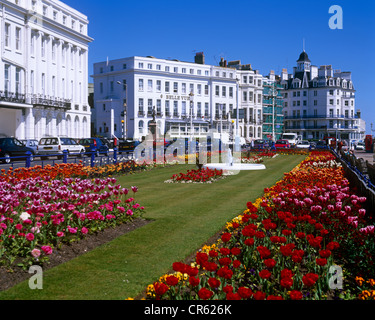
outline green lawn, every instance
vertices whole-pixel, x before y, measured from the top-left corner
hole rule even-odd
[[[184,172],[189,168],[196,167],[179,165],[121,177],[117,181],[125,187],[138,186],[137,200],[147,209],[143,217],[154,220],[145,226],[123,236],[86,254],[59,266],[48,270],[43,275],[43,290],[30,290],[26,281],[0,294],[0,299],[55,300],[76,300],[80,299],[99,300],[109,299],[114,300],[137,296],[148,285],[170,270],[173,262],[182,260],[199,249],[207,240],[223,228],[226,222],[244,211],[247,201],[254,201],[263,195],[264,188],[272,186],[277,181],[283,178],[284,172],[288,172],[304,159],[304,156],[278,156],[277,158],[264,161],[267,170],[255,171],[243,171],[239,174],[211,184],[167,184],[163,182],[176,173]]]

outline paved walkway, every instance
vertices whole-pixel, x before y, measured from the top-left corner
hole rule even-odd
[[[366,151],[358,150],[354,150],[354,153],[357,158],[361,158],[365,160],[366,162],[366,160],[371,164],[375,163],[374,162],[374,159],[375,153],[367,153]]]

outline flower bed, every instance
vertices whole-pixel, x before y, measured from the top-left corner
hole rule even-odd
[[[225,178],[223,174],[223,170],[212,169],[208,168],[203,168],[199,170],[188,170],[187,173],[181,173],[173,175],[170,180],[164,181],[167,183],[211,183],[219,180]]]
[[[368,224],[368,216],[362,206],[366,199],[352,192],[341,168],[330,152],[312,152],[310,156],[271,188],[267,188],[263,197],[253,203],[249,202],[243,214],[228,222],[226,230],[217,243],[209,247],[204,247],[198,252],[192,264],[177,262],[173,264],[174,273],[162,276],[158,281],[148,286],[146,295],[150,299],[225,299],[229,300],[250,299],[260,300],[281,299],[323,299],[332,298],[355,299],[373,299],[375,270],[374,265],[375,249],[374,226]],[[355,281],[356,277],[367,277],[363,281],[367,286],[362,290]],[[340,287],[340,278],[335,278],[334,274],[340,277],[340,270],[344,270],[344,285]]]
[[[8,170],[2,169],[0,173],[0,181],[8,181],[13,178],[19,179],[20,180],[28,178],[34,178],[48,176],[52,179],[60,179],[73,177],[90,178],[94,178],[99,177],[99,178],[121,174],[128,174],[151,169],[157,166],[156,164],[139,164],[132,160],[124,162],[120,162],[116,164],[109,164],[102,166],[90,167],[92,166],[84,166],[81,161],[77,164],[56,164],[53,166],[49,165],[43,166],[36,166],[29,168],[19,168],[15,169],[11,168]]]
[[[11,177],[0,182],[0,264],[11,266],[15,261],[24,267],[36,263],[43,264],[52,253],[54,249],[58,248],[61,244],[79,240],[89,234],[130,221],[134,218],[140,216],[144,208],[137,204],[134,197],[138,190],[136,186],[129,190],[116,183],[116,178],[96,179],[66,178],[62,180],[54,180],[48,176],[19,179]]]

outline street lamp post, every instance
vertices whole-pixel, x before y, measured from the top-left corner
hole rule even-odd
[[[190,150],[192,154],[194,149],[193,146],[193,106],[193,101],[194,93],[191,91],[189,95],[190,99]]]
[[[122,85],[125,90],[125,100],[123,103],[123,107],[124,119],[122,120],[123,126],[123,136],[122,138],[126,140],[127,138],[127,132],[128,128],[127,123],[127,85],[126,83],[122,83],[119,81],[117,81],[117,84]]]

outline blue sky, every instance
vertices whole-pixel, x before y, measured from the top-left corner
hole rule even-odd
[[[206,64],[218,65],[221,57],[229,61],[238,60],[245,64],[250,64],[262,74],[267,75],[271,69],[280,74],[282,68],[287,68],[290,74],[303,48],[303,39],[305,39],[305,49],[314,65],[332,65],[334,69],[352,72],[352,78],[356,91],[356,104],[367,124],[367,132],[370,133],[370,123],[375,124],[375,84],[375,1],[371,0],[319,0],[315,1],[287,0],[241,0],[224,1],[198,0],[145,0],[131,1],[109,0],[61,0],[89,17],[89,35],[95,40],[90,44],[89,61],[89,73],[92,74],[92,67],[95,62],[105,61],[108,55],[110,60],[138,55],[143,56],[151,55],[160,58],[171,58],[193,62],[195,53],[203,51],[206,58]],[[331,16],[328,11],[332,5],[340,5],[343,11],[343,29],[330,30],[328,23]]]

